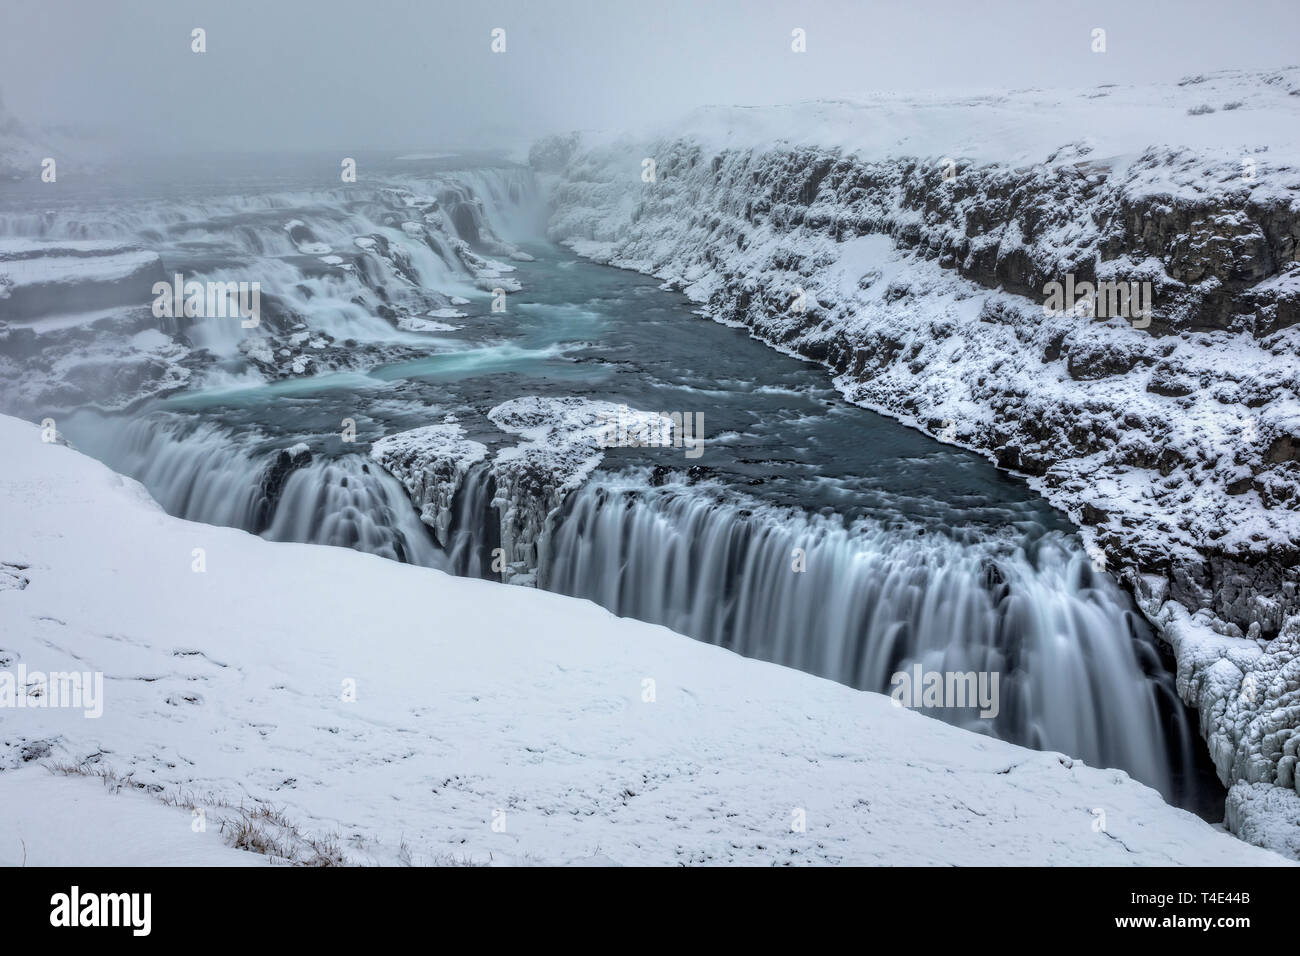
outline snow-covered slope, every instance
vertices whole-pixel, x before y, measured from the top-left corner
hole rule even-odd
[[[86,671],[105,675],[101,717],[72,708],[8,708],[0,725],[0,797],[7,808],[0,830],[0,861],[34,864],[245,862],[214,839],[302,862],[1109,864],[1265,865],[1284,862],[1164,803],[1128,776],[980,737],[894,706],[889,699],[756,661],[553,594],[460,578],[343,549],[269,543],[249,534],[169,518],[137,485],[13,418],[0,418],[0,668],[5,673]],[[68,810],[113,830],[106,853],[103,833],[63,819]]]
[[[1267,828],[1295,852],[1300,848],[1297,748],[1300,744],[1300,164],[1300,69],[1192,77],[1169,87],[1052,92],[1033,90],[956,99],[893,97],[759,109],[702,109],[659,134],[556,138],[538,145],[533,162],[553,183],[552,235],[600,261],[652,273],[701,302],[708,316],[744,325],[772,345],[827,364],[846,396],[1018,470],[1084,527],[1098,562],[1125,578],[1179,655],[1179,690],[1201,713],[1203,731],[1225,783],[1278,784],[1286,793],[1260,801],[1245,788],[1230,797],[1229,818],[1237,830],[1263,805],[1289,807]],[[1102,318],[1048,309],[1050,282],[1150,282],[1152,315]]]
[[[266,862],[261,856],[242,852],[225,839],[219,824],[196,826],[193,810],[159,800],[156,795],[108,778],[49,772],[47,768],[37,765],[0,773],[0,806],[4,806],[4,824],[0,841],[0,866],[157,866],[248,866]]]

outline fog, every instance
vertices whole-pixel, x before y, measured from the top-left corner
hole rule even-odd
[[[539,134],[577,128],[638,126],[660,122],[701,104],[766,104],[885,90],[950,90],[1074,86],[1166,80],[1213,69],[1279,67],[1294,61],[1300,33],[1293,0],[1257,0],[1245,6],[1210,2],[975,2],[948,0],[850,2],[545,0],[456,4],[407,0],[220,0],[4,0],[0,15],[0,92],[10,113],[33,125],[69,125],[152,151],[520,146]],[[1107,51],[1093,54],[1089,35],[1097,27],[1107,30]],[[807,53],[792,52],[791,30],[806,30]],[[206,30],[206,53],[191,51],[193,29]],[[491,51],[493,28],[505,29],[505,53]]]

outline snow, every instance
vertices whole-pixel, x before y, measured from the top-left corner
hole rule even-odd
[[[132,243],[104,239],[84,240],[61,239],[56,241],[34,239],[19,237],[0,237],[0,261],[25,257],[50,255],[61,256],[75,255],[98,256],[131,251],[137,247]]]
[[[268,858],[238,850],[223,840],[218,817],[198,824],[191,809],[166,805],[152,795],[82,776],[53,773],[39,766],[0,773],[0,805],[5,806],[5,822],[0,837],[0,866],[147,866],[160,864],[190,866],[247,866],[269,863]]]
[[[173,339],[157,329],[144,329],[131,337],[130,343],[133,348],[143,352],[169,349],[174,346]]]
[[[465,318],[466,314],[458,309],[450,307],[443,307],[426,311],[427,318],[416,316],[407,316],[398,320],[397,326],[401,331],[420,332],[447,332],[460,330],[462,326],[435,320]]]
[[[463,327],[447,323],[413,316],[409,316],[398,319],[397,328],[402,331],[411,332],[449,332],[458,330]]]
[[[1260,142],[1261,127],[1268,128],[1266,163],[1295,167],[1300,154],[1300,124],[1296,123],[1300,70],[1293,68],[1271,71],[1223,71],[1185,79],[1178,84],[1084,88],[890,93],[758,107],[708,106],[635,135],[622,130],[583,132],[586,146],[628,145],[637,141],[682,138],[698,143],[705,151],[801,147],[836,148],[865,161],[914,156],[1016,166],[1039,162],[1054,153],[1059,161],[1076,161],[1081,157],[1133,157],[1153,142],[1230,155],[1234,162]],[[1243,108],[1192,116],[1187,111],[1204,103],[1218,105],[1239,100]],[[640,176],[640,158],[630,174]]]
[[[221,847],[214,821],[259,820],[275,852],[355,863],[785,863],[1270,865],[1285,862],[1169,805],[1125,775],[974,735],[895,706],[886,698],[757,661],[554,594],[453,577],[344,549],[267,542],[245,533],[170,518],[138,486],[68,447],[41,442],[38,427],[1,417],[0,558],[20,584],[0,592],[4,667],[103,671],[106,697],[102,718],[54,708],[14,710],[0,726],[0,801],[7,808],[0,847],[4,860],[51,864],[152,863],[221,865],[263,860]],[[205,811],[208,828],[193,833],[191,808]],[[798,809],[807,815],[806,833],[791,828]],[[201,547],[206,570],[196,573],[194,549]],[[74,771],[51,775],[34,764]]]
[[[519,471],[529,466],[548,472],[558,490],[571,490],[580,486],[603,459],[603,449],[613,444],[617,437],[615,427],[622,416],[625,430],[645,438],[662,436],[671,439],[672,420],[662,414],[627,408],[612,402],[592,400],[574,396],[554,397],[527,396],[501,403],[489,411],[487,417],[503,431],[523,437],[526,441],[497,453],[496,464],[502,471]]]

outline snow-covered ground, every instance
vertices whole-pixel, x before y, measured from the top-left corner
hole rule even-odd
[[[538,143],[531,160],[552,187],[552,236],[599,261],[656,275],[694,299],[715,319],[744,326],[772,346],[827,364],[845,396],[1017,470],[1080,525],[1098,564],[1125,580],[1178,655],[1180,693],[1200,711],[1203,732],[1229,795],[1229,823],[1295,855],[1300,847],[1300,397],[1300,69],[1196,76],[1165,86],[1058,91],[1027,90],[972,96],[884,96],[778,107],[704,109],[656,131],[570,135]],[[1152,314],[1101,318],[1048,307],[1050,283],[1149,282]],[[1256,787],[1269,784],[1282,792],[1259,800]]]
[[[464,579],[343,549],[267,542],[249,534],[170,518],[134,483],[64,445],[42,442],[40,428],[5,416],[0,427],[0,670],[103,673],[102,717],[76,708],[7,708],[0,726],[0,862],[35,864],[317,862],[390,863],[770,863],[1270,865],[1286,862],[1166,804],[1128,776],[979,736],[894,706],[889,699],[753,660],[555,594]],[[226,849],[233,842],[270,856]]]
[[[0,773],[0,806],[4,807],[3,837],[0,841],[0,866],[144,866],[155,865],[198,866],[239,866],[264,864],[266,858],[235,848],[218,825],[198,827],[193,810],[163,802],[155,795],[99,778],[52,773],[40,765]]]

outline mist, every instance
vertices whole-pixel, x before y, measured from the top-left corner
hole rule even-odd
[[[1207,70],[1281,67],[1293,59],[1300,33],[1292,4],[1278,0],[1252,3],[1248,12],[1212,2],[1007,2],[994,5],[963,2],[657,2],[653,3],[531,2],[464,3],[328,0],[322,2],[6,0],[0,32],[0,93],[9,112],[33,126],[65,126],[151,153],[325,149],[520,147],[542,134],[578,128],[635,128],[668,120],[698,105],[757,105],[885,91],[1014,89],[1164,81]],[[1090,51],[1090,33],[1099,26],[1108,32],[1105,56]],[[807,53],[791,52],[791,31],[806,31]],[[205,53],[192,52],[192,30],[205,30]],[[505,52],[493,52],[492,30],[504,29]]]

